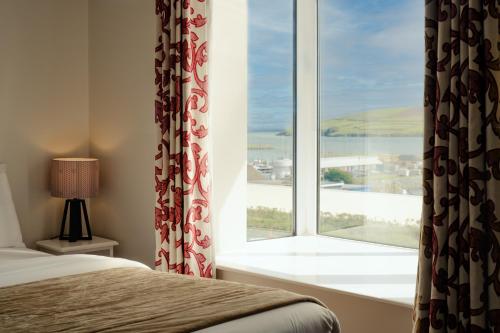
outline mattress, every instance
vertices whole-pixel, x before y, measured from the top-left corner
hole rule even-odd
[[[28,249],[0,248],[0,287],[5,287],[63,276],[85,273],[113,268],[131,267],[151,269],[140,263],[125,259],[81,254],[60,256],[56,257],[45,253]],[[338,322],[332,312],[315,303],[303,302],[252,315],[197,331],[197,333],[228,333],[232,332],[247,333],[253,332],[298,333],[308,333],[339,332]]]

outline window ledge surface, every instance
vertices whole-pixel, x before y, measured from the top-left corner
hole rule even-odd
[[[327,237],[319,236],[300,236],[249,242],[240,250],[218,255],[216,259],[218,269],[231,269],[253,273],[283,280],[325,288],[362,297],[366,297],[407,307],[412,307],[414,297],[418,258],[418,250]]]

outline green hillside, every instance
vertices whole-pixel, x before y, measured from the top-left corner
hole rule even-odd
[[[394,108],[392,109],[380,109],[357,113],[323,121],[321,123],[321,129],[322,135],[335,137],[336,136],[423,136],[423,114],[421,109],[415,108]]]
[[[343,116],[327,120],[321,121],[321,134],[324,136],[336,137],[353,136],[393,136],[398,137],[423,136],[423,113],[422,109],[416,108],[391,108],[389,109],[379,109],[356,113]],[[290,129],[277,134],[280,135],[290,135]]]

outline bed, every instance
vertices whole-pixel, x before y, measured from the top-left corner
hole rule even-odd
[[[24,247],[10,193],[4,170],[0,164],[0,332],[188,332],[211,333],[245,332],[309,333],[340,333],[339,324],[334,314],[315,299],[275,289],[210,279],[201,279],[154,271],[138,262],[125,259],[83,254],[56,256],[33,250]]]

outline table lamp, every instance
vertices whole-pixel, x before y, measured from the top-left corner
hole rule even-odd
[[[51,194],[52,196],[66,199],[59,237],[60,240],[69,240],[71,243],[79,240],[91,240],[92,236],[85,200],[87,198],[96,197],[99,187],[99,160],[92,158],[54,158],[51,164]],[[82,209],[85,220],[87,232],[87,236],[83,236],[82,229]],[[65,227],[68,210],[70,214],[69,230],[69,234],[65,235]]]

